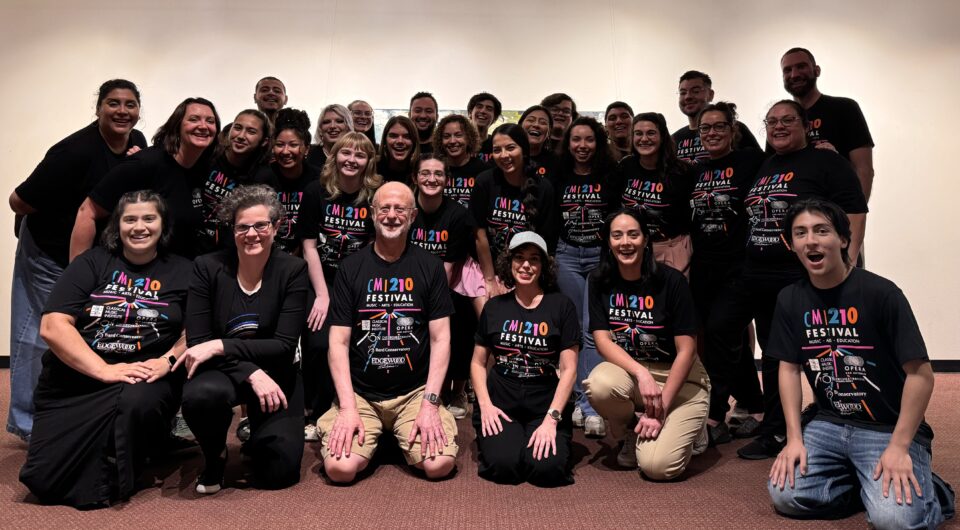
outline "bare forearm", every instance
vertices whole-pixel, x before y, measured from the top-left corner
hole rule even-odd
[[[852,261],[856,261],[863,244],[865,234],[866,214],[849,214],[848,216],[851,226],[851,241],[848,250],[848,254]]]
[[[802,404],[802,394],[800,378],[800,367],[796,364],[780,361],[778,371],[779,389],[781,396],[781,403],[784,413],[788,440],[802,441],[802,435],[800,421],[800,412]]]
[[[36,212],[36,209],[21,199],[15,190],[9,197],[9,204],[13,212],[19,215],[27,215]]]
[[[670,372],[662,389],[662,399],[665,405],[669,406],[688,378],[696,354],[693,348],[687,348],[678,352],[676,357],[671,366]]]
[[[550,408],[562,411],[569,398],[575,383],[577,375],[577,357],[578,353],[576,349],[569,349],[561,352],[561,357],[559,365],[558,374],[559,381],[552,400]]]
[[[890,441],[890,445],[907,449],[911,443],[923,418],[933,390],[934,382],[934,377],[930,363],[925,361],[914,361],[915,366],[904,366],[908,371],[905,380],[901,400],[900,413]]]
[[[425,392],[439,394],[446,376],[450,357],[450,345],[449,316],[429,322],[430,338],[430,359],[425,387]]]
[[[352,385],[349,362],[349,351],[350,329],[337,326],[332,326],[330,332],[330,341],[328,355],[328,360],[332,377],[337,395],[340,409],[356,410],[357,406]]]
[[[58,313],[47,313],[41,320],[40,334],[51,350],[60,360],[73,369],[89,377],[96,379],[107,363],[91,349],[81,336],[74,325],[72,317]]]
[[[78,210],[70,239],[69,254],[69,259],[71,262],[78,256],[93,246],[96,230],[96,211],[92,201],[88,198],[82,204]]]
[[[475,235],[475,240],[478,260],[485,280],[492,281],[495,276],[495,271],[487,234],[484,229],[477,229]]]
[[[328,296],[328,291],[322,265],[316,245],[316,240],[313,239],[303,240],[302,249],[303,247],[303,259],[307,262],[308,270],[308,275],[312,286],[317,296]],[[312,301],[307,302],[312,304]]]
[[[487,365],[489,353],[487,348],[479,345],[475,347],[470,367],[471,383],[473,387],[478,405],[487,405],[491,403],[487,386],[487,379],[488,373]]]

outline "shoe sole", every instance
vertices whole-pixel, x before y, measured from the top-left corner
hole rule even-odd
[[[205,485],[201,484],[197,484],[196,489],[196,493],[203,495],[208,495],[216,493],[222,490],[222,486],[219,484]]]

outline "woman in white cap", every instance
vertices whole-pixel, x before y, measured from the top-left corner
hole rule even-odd
[[[475,337],[476,345],[471,366],[471,376],[477,399],[472,422],[478,434],[478,475],[493,482],[514,484],[524,482],[546,487],[573,484],[569,461],[572,432],[570,396],[576,375],[577,357],[581,339],[580,317],[572,301],[565,295],[556,291],[555,261],[549,256],[546,241],[537,233],[526,231],[513,235],[506,252],[499,256],[496,264],[497,274],[512,291],[493,298],[484,307]],[[488,372],[488,358],[494,356],[493,368]]]

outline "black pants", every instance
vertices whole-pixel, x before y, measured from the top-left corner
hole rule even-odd
[[[472,299],[455,292],[451,290],[450,294],[454,305],[455,312],[451,317],[451,340],[450,361],[447,375],[447,379],[454,380],[464,380],[469,379],[470,364],[472,357],[474,345],[474,335],[477,329],[478,321],[475,310],[473,306]]]
[[[728,399],[733,394],[740,406],[752,413],[759,413],[764,410],[763,397],[748,339],[747,327],[751,315],[750,304],[741,275],[741,266],[737,265],[714,263],[707,264],[694,260],[691,267],[691,288],[703,328],[704,338],[703,364],[711,379],[711,403],[708,418],[722,423],[729,409]]]
[[[331,407],[335,392],[328,362],[329,336],[330,327],[328,318],[317,332],[310,331],[305,325],[301,341],[301,363],[303,379],[304,399],[305,407],[311,412],[307,420],[314,422]],[[307,311],[304,317],[305,321],[312,307],[316,296],[312,286],[308,293],[310,301],[307,305]],[[328,284],[328,292],[332,293],[332,284]]]
[[[543,487],[553,487],[567,485],[574,482],[570,468],[570,457],[572,433],[572,402],[565,407],[562,420],[557,427],[556,439],[557,455],[550,454],[542,460],[533,459],[533,449],[527,447],[530,437],[543,421],[554,395],[557,383],[526,383],[508,378],[491,371],[488,376],[488,389],[492,403],[506,413],[513,421],[509,422],[502,420],[503,431],[497,435],[485,437],[481,434],[480,406],[474,407],[473,424],[477,434],[478,458],[478,475],[493,482],[508,484],[518,484],[524,482]]]
[[[303,430],[304,403],[301,375],[294,365],[269,373],[283,391],[288,402],[288,408],[271,413],[263,413],[258,399],[248,383],[236,383],[224,371],[214,368],[199,372],[184,385],[183,393],[182,414],[195,435],[207,461],[218,458],[225,448],[227,433],[233,416],[232,407],[245,402],[250,421],[251,435],[243,450],[251,457],[255,484],[262,489],[280,489],[296,484],[300,478],[300,470],[304,447]]]

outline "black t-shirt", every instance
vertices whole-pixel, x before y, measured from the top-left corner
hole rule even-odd
[[[677,157],[690,163],[702,163],[709,159],[710,155],[702,145],[700,135],[698,129],[690,129],[688,125],[672,133],[672,137],[676,145],[677,153]],[[736,124],[740,134],[740,139],[734,145],[734,150],[746,150],[751,149],[760,150],[760,145],[755,137],[746,125],[737,120]]]
[[[50,148],[29,177],[16,188],[17,195],[37,211],[26,216],[27,229],[39,248],[62,267],[67,267],[70,237],[78,209],[91,190],[107,172],[125,159],[125,153],[113,154],[101,135],[96,121],[62,140]],[[146,148],[146,140],[140,131],[132,130],[125,150],[135,146]]]
[[[456,167],[451,166],[444,190],[444,195],[457,201],[465,207],[469,207],[470,199],[477,175],[490,168],[489,165],[476,158],[470,158],[467,163],[462,166]]]
[[[456,263],[463,262],[469,254],[474,242],[474,234],[475,224],[467,209],[457,202],[447,197],[443,197],[440,207],[432,213],[425,212],[417,202],[419,210],[411,226],[409,234],[410,242],[421,247],[445,262]]]
[[[579,175],[569,170],[560,172],[553,182],[557,202],[556,207],[560,217],[559,238],[569,244],[580,247],[599,247],[603,242],[599,232],[607,215],[619,207],[619,182],[615,175],[601,175],[597,174]]]
[[[844,282],[830,289],[817,289],[806,278],[785,288],[779,294],[773,319],[769,343],[763,354],[786,362],[802,365],[819,406],[817,418],[834,423],[848,424],[876,431],[892,432],[899,417],[905,377],[902,365],[911,360],[928,360],[926,348],[911,307],[900,289],[892,282],[866,270],[854,268]],[[933,436],[930,426],[923,421],[917,431],[917,440],[928,445]]]
[[[488,135],[487,138],[482,141],[480,147],[478,154],[478,159],[484,162],[489,162],[491,157],[493,148],[492,143],[492,135]]]
[[[128,192],[147,189],[152,190],[164,198],[173,227],[171,252],[190,258],[197,256],[199,248],[196,242],[196,237],[202,223],[200,211],[194,207],[193,200],[194,191],[206,176],[208,166],[202,159],[189,169],[182,166],[160,146],[153,146],[131,156],[106,174],[97,186],[92,189],[89,196],[95,203],[109,212],[112,212],[122,195]]]
[[[571,300],[563,293],[545,293],[537,307],[530,309],[522,307],[511,292],[493,298],[486,303],[481,314],[475,338],[476,344],[488,348],[495,361],[493,369],[502,376],[534,382],[556,382],[561,351],[580,345],[582,333],[577,310]]]
[[[413,170],[412,166],[401,170],[393,170],[390,166],[386,156],[377,161],[377,172],[382,178],[384,183],[389,182],[398,182],[409,185],[412,181]]]
[[[744,205],[744,197],[756,178],[757,170],[764,159],[764,154],[758,150],[735,150],[720,159],[708,158],[697,167],[697,177],[690,199],[692,214],[691,236],[694,250],[693,259],[701,263],[715,264],[720,263],[730,264],[740,262],[744,259],[747,234],[747,216]]]
[[[697,320],[691,291],[684,276],[669,266],[658,264],[659,273],[643,281],[616,281],[611,289],[603,289],[598,286],[596,277],[591,276],[588,296],[590,319],[590,331],[610,331],[614,342],[638,362],[659,362],[672,363],[676,357],[675,336],[694,335],[697,331]]]
[[[526,213],[523,201],[525,194],[520,187],[516,187],[507,182],[502,172],[496,167],[480,174],[477,178],[470,204],[470,211],[478,227],[486,230],[492,259],[496,260],[501,251],[506,248],[513,234],[534,229],[545,239],[552,254],[557,240],[554,191],[549,179],[540,179],[537,185],[536,216],[532,221]]]
[[[205,177],[194,191],[193,203],[195,208],[199,208],[202,218],[202,225],[198,231],[197,242],[199,246],[197,254],[203,254],[222,248],[227,248],[233,240],[229,228],[222,226],[218,218],[219,208],[224,199],[238,186],[249,184],[253,182],[253,176],[259,168],[249,166],[242,168],[235,167],[227,160],[226,156],[221,155],[212,164]]]
[[[823,141],[832,142],[840,155],[848,159],[850,151],[862,147],[874,147],[874,143],[864,116],[858,104],[853,99],[823,95],[807,110],[807,115],[811,125],[808,137],[810,143],[815,145]]]
[[[653,241],[660,241],[689,233],[691,215],[689,198],[696,176],[692,166],[679,175],[670,175],[665,178],[656,170],[649,170],[642,167],[636,154],[622,160],[620,164],[621,182],[621,190],[620,197],[623,207],[639,210],[646,219]]]
[[[308,277],[305,263],[302,259],[273,249],[264,268],[260,288],[252,294],[245,293],[240,287],[237,276],[238,260],[236,250],[226,249],[199,257],[195,260],[189,295],[187,327],[187,343],[191,346],[219,338],[223,343],[224,355],[211,361],[207,369],[221,369],[236,383],[244,382],[257,368],[272,373],[292,369],[299,338],[305,323]]]
[[[319,174],[322,170],[328,157],[324,151],[322,145],[311,145],[309,150],[305,159],[305,164],[312,166],[316,173]]]
[[[755,180],[745,199],[745,203],[749,219],[747,249],[747,275],[771,275],[779,277],[784,270],[796,273],[802,271],[802,267],[782,236],[782,222],[790,205],[800,200],[813,197],[827,199],[837,204],[848,214],[867,213],[867,205],[858,179],[848,161],[831,151],[809,147],[783,155],[774,155],[764,161],[759,169]]]
[[[331,199],[318,179],[307,185],[297,228],[299,240],[315,239],[326,282],[332,285],[341,261],[361,248],[374,238],[374,230],[372,222],[373,213],[366,201],[356,204],[359,192],[351,194],[340,193],[335,199]]]
[[[342,267],[334,282],[329,321],[331,325],[351,328],[349,353],[351,377],[355,392],[367,400],[380,401],[406,394],[425,384],[429,370],[430,350],[429,322],[453,314],[453,307],[442,262],[416,245],[408,245],[399,259],[391,264],[379,257],[371,244],[345,259]]]
[[[542,179],[547,178],[553,179],[560,172],[560,158],[551,150],[544,149],[538,156],[530,156],[529,164],[532,168],[533,173]]]
[[[94,247],[77,257],[66,269],[54,287],[44,309],[44,313],[63,313],[75,318],[76,328],[86,344],[108,364],[136,362],[158,357],[171,349],[181,335],[184,326],[187,292],[192,264],[187,260],[175,255],[165,254],[144,265],[133,264],[101,247]],[[69,367],[48,350],[43,363],[48,366],[45,379],[56,387],[71,381],[81,385],[93,384],[91,379]]]
[[[268,184],[277,191],[278,198],[284,208],[285,216],[278,231],[275,241],[280,248],[288,253],[298,255],[300,251],[301,239],[298,235],[297,227],[302,209],[301,207],[308,185],[319,180],[319,172],[309,164],[304,164],[302,173],[299,177],[291,179],[283,176],[277,163],[273,163],[268,166],[263,167],[254,178],[255,182]]]

